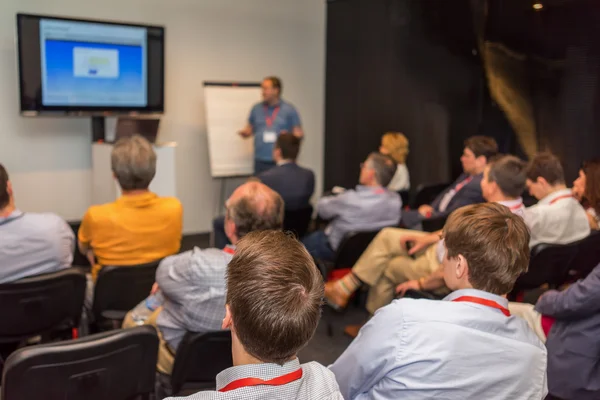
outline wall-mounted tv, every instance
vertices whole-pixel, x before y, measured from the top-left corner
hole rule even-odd
[[[26,14],[17,14],[17,41],[21,115],[28,116],[53,114],[66,115],[96,115],[108,113],[122,114],[137,113],[164,113],[164,27],[114,22],[64,18]]]

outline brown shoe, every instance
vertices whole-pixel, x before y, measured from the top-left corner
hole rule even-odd
[[[337,281],[335,282],[327,282],[325,285],[325,299],[328,304],[333,308],[337,310],[342,309],[346,307],[350,297],[339,285]]]
[[[358,334],[360,330],[364,324],[359,324],[355,325],[349,325],[345,327],[344,332],[347,335],[353,338],[355,338]]]

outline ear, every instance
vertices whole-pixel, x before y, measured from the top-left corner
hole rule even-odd
[[[11,180],[7,181],[7,192],[9,196],[12,196],[13,194],[13,190],[11,181],[9,181]]]
[[[226,313],[224,318],[222,322],[222,330],[232,329],[233,325],[233,322],[230,309],[228,303],[226,306]]]
[[[462,280],[466,278],[468,278],[468,263],[465,257],[460,254],[456,257],[457,261],[457,262],[455,266],[455,272],[457,280]]]
[[[545,178],[539,176],[535,182],[543,186],[550,186]]]

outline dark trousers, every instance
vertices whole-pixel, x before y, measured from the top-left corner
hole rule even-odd
[[[227,245],[231,243],[228,237],[226,236],[225,231],[224,223],[225,223],[225,216],[220,216],[213,219],[213,229],[214,247],[219,249],[223,249]]]
[[[257,175],[276,166],[276,163],[273,161],[266,161],[255,159],[254,162],[254,175]]]
[[[335,251],[332,249],[327,236],[323,230],[318,230],[304,237],[302,241],[309,253],[316,259],[324,261],[334,261],[335,257]]]

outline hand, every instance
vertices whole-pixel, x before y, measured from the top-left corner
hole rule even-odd
[[[439,237],[433,234],[423,235],[417,235],[405,234],[400,239],[400,245],[405,249],[407,249],[407,244],[408,242],[412,243],[412,247],[408,251],[408,255],[413,255],[423,250],[430,245],[438,241]]]
[[[426,204],[421,206],[418,209],[419,214],[426,218],[429,218],[434,211],[434,209],[429,205]]]
[[[158,283],[155,282],[152,287],[151,290],[150,294],[153,295],[155,295],[159,290],[159,288]]]
[[[243,138],[247,138],[251,136],[252,136],[252,132],[251,128],[247,127],[239,131],[239,135],[243,137]]]
[[[398,285],[396,288],[396,293],[400,296],[404,296],[407,290],[420,290],[419,280],[411,280]]]

